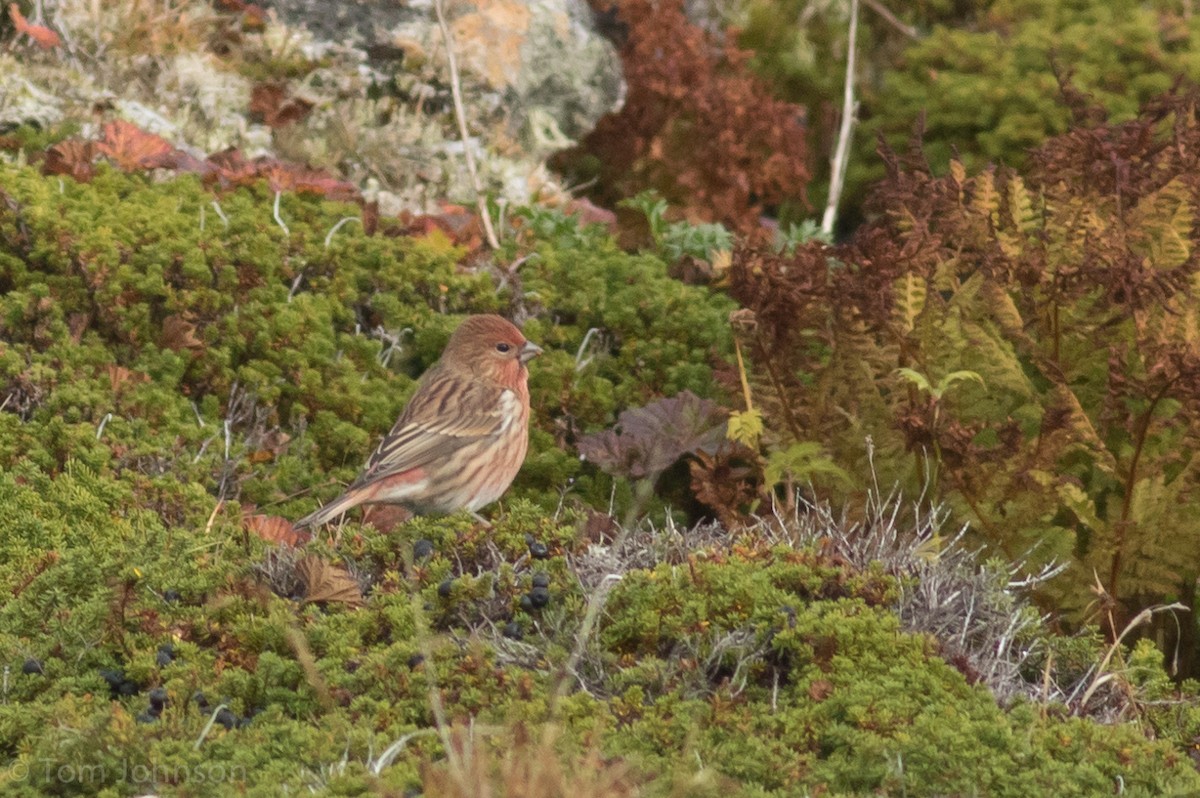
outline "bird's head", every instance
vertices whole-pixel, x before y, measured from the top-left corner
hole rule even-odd
[[[515,385],[518,381],[523,382],[527,372],[525,365],[544,350],[528,341],[517,327],[507,320],[497,315],[473,315],[464,320],[451,336],[442,358],[445,367],[456,370],[462,370],[506,386]]]

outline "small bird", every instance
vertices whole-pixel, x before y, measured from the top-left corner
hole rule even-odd
[[[527,363],[544,350],[526,339],[517,327],[498,315],[476,315],[466,318],[453,333],[438,362],[421,377],[417,389],[393,427],[366,463],[364,470],[341,496],[293,524],[298,528],[325,524],[361,504],[385,503],[400,504],[418,514],[443,514],[465,509],[473,513],[499,498],[507,490],[523,463],[527,450],[530,407]]]

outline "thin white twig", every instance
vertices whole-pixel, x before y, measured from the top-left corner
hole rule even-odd
[[[462,96],[456,56],[452,36],[444,15],[444,0],[434,0],[434,6],[440,30],[446,47],[454,109],[468,172],[489,246],[496,251],[499,247],[499,242],[491,220],[471,149]]]
[[[920,39],[920,33],[916,28],[905,23],[896,16],[878,0],[862,0],[866,4],[887,22],[906,36],[913,39]]]
[[[390,766],[411,740],[419,737],[437,733],[436,729],[425,728],[403,735],[382,752],[379,758],[368,764],[368,769],[375,775],[380,775],[384,769]]]
[[[209,719],[193,746],[193,751],[198,751],[209,733],[215,724],[218,714],[223,710],[228,709],[227,705],[221,703],[212,713]]]
[[[281,192],[276,190],[273,207],[273,215],[276,222],[283,230],[286,236],[290,236],[290,231],[287,225],[285,224],[280,215],[280,208]]]
[[[287,302],[290,303],[298,290],[305,276],[305,272],[302,271],[296,275],[290,288],[287,298]]]
[[[858,0],[851,0],[847,57],[841,125],[832,165],[828,199],[821,225],[822,232],[828,236],[832,235],[837,213],[837,207],[843,187],[848,158],[850,143],[857,107],[854,97],[854,85],[858,24]]]
[[[599,328],[593,327],[587,330],[575,356],[575,369],[577,372],[583,370],[592,360],[591,356],[586,359],[583,358],[590,341],[595,334],[600,332]]]
[[[223,210],[217,200],[213,200],[211,205],[223,223],[225,229],[228,230],[229,226],[229,221]]]
[[[341,219],[331,228],[325,238],[324,245],[325,249],[329,249],[333,237],[340,228],[345,224],[349,222],[361,222],[361,218],[359,217],[348,216]]]

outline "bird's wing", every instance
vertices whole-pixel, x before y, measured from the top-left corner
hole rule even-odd
[[[474,380],[441,373],[426,376],[392,429],[369,459],[363,472],[351,486],[351,490],[398,473],[426,466],[448,456],[463,446],[501,432],[506,424],[508,404],[505,400],[503,389]]]

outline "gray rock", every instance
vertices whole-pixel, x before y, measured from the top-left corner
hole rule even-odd
[[[503,113],[508,134],[516,138],[527,153],[538,158],[565,147],[591,130],[602,115],[619,107],[624,91],[619,58],[612,44],[596,31],[593,13],[584,0],[470,0],[445,4],[467,102],[483,105],[472,110]],[[442,41],[431,0],[404,3],[370,0],[330,3],[325,0],[271,0],[268,4],[290,25],[304,26],[318,38],[363,49],[372,68],[404,74],[431,58],[442,59]]]

